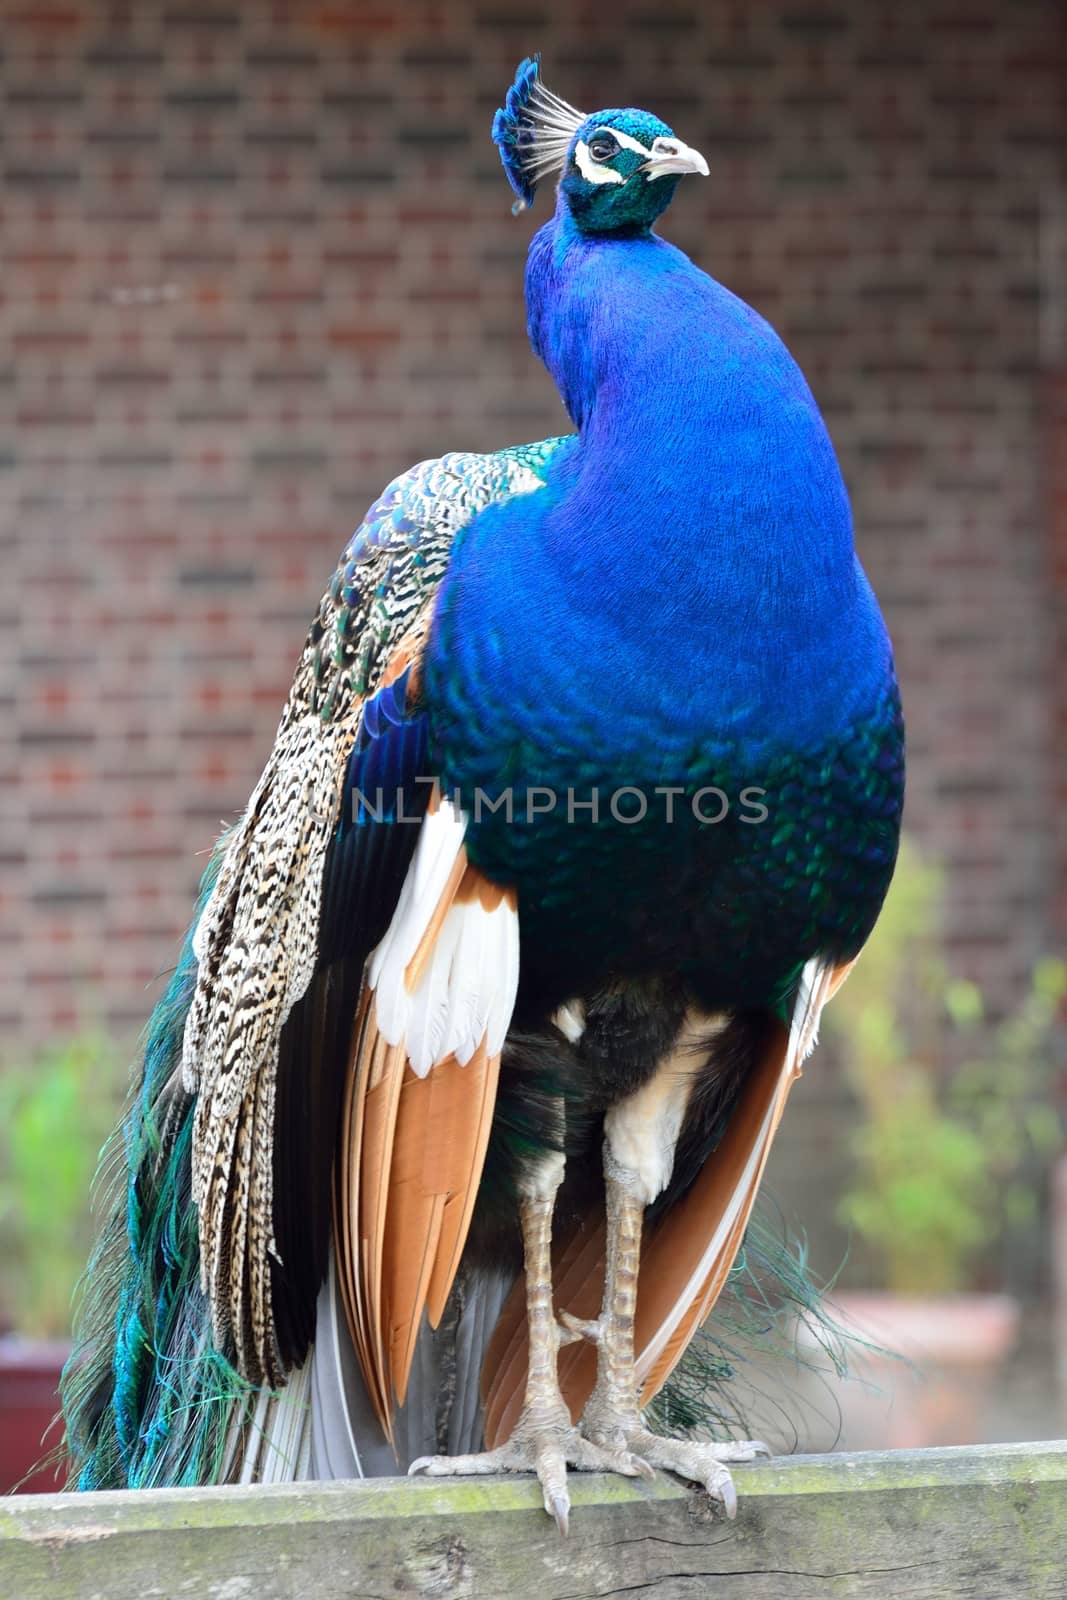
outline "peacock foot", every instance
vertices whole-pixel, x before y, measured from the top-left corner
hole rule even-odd
[[[471,1475],[526,1471],[535,1472],[540,1483],[545,1510],[554,1517],[562,1535],[568,1532],[570,1502],[567,1486],[567,1467],[583,1471],[612,1471],[631,1477],[653,1477],[653,1467],[624,1446],[608,1447],[584,1436],[574,1424],[561,1401],[558,1409],[524,1410],[509,1440],[490,1451],[458,1456],[437,1455],[420,1457],[409,1466],[409,1474],[425,1473],[432,1476]]]
[[[585,1440],[616,1455],[622,1449],[655,1468],[669,1471],[702,1487],[711,1498],[721,1503],[727,1517],[733,1520],[737,1509],[737,1494],[728,1465],[748,1462],[771,1453],[765,1442],[754,1440],[721,1442],[678,1439],[659,1435],[644,1426],[639,1418],[621,1413],[616,1416],[597,1405],[590,1415],[589,1407],[578,1425]]]

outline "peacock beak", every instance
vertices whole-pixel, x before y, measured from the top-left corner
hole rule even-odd
[[[701,153],[672,137],[657,137],[652,143],[650,158],[641,169],[649,181],[668,174],[695,174],[705,176],[709,175],[708,163]]]

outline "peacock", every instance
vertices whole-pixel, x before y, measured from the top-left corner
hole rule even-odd
[[[706,159],[643,109],[580,112],[546,88],[536,57],[522,62],[491,128],[520,213],[557,174],[555,212],[530,242],[525,280],[529,341],[558,388],[572,431],[486,454],[456,452],[417,465],[388,485],[346,547],[309,630],[270,756],[243,815],[217,842],[183,952],[146,1030],[135,1090],[109,1162],[117,1196],[87,1273],[64,1391],[68,1443],[81,1489],[373,1475],[535,1471],[548,1513],[567,1531],[569,1468],[682,1475],[735,1511],[730,1466],[764,1450],[758,1440],[672,1437],[648,1409],[694,1340],[738,1257],[787,1094],[814,1042],[820,1015],[871,932],[894,869],[903,797],[903,726],[890,642],[854,547],[848,498],[825,426],[803,375],[768,323],[653,230],[684,175],[708,175]]]

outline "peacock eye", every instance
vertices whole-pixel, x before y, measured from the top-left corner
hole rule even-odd
[[[619,146],[617,140],[611,134],[601,133],[594,136],[590,141],[588,147],[590,155],[595,162],[602,163],[607,162],[618,152]]]

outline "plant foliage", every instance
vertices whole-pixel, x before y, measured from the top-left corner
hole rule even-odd
[[[985,1027],[986,1004],[978,986],[951,976],[937,925],[944,878],[906,840],[882,917],[856,969],[827,1013],[827,1031],[840,1039],[845,1067],[864,1114],[854,1137],[855,1178],[841,1200],[840,1216],[882,1257],[888,1288],[904,1295],[956,1291],[968,1285],[977,1257],[996,1241],[1036,1220],[1049,1162],[1061,1146],[1061,1119],[1055,1100],[1052,1036],[1067,987],[1065,965],[1049,958],[1036,964],[1028,993],[1007,1020]]]
[[[120,1098],[120,1071],[111,1047],[100,1034],[86,1032],[54,1046],[33,1060],[0,1071],[0,1310],[19,1332],[32,1337],[65,1337],[71,1329],[71,1291],[85,1264],[93,1233],[87,1200],[103,1143],[115,1122]]]

